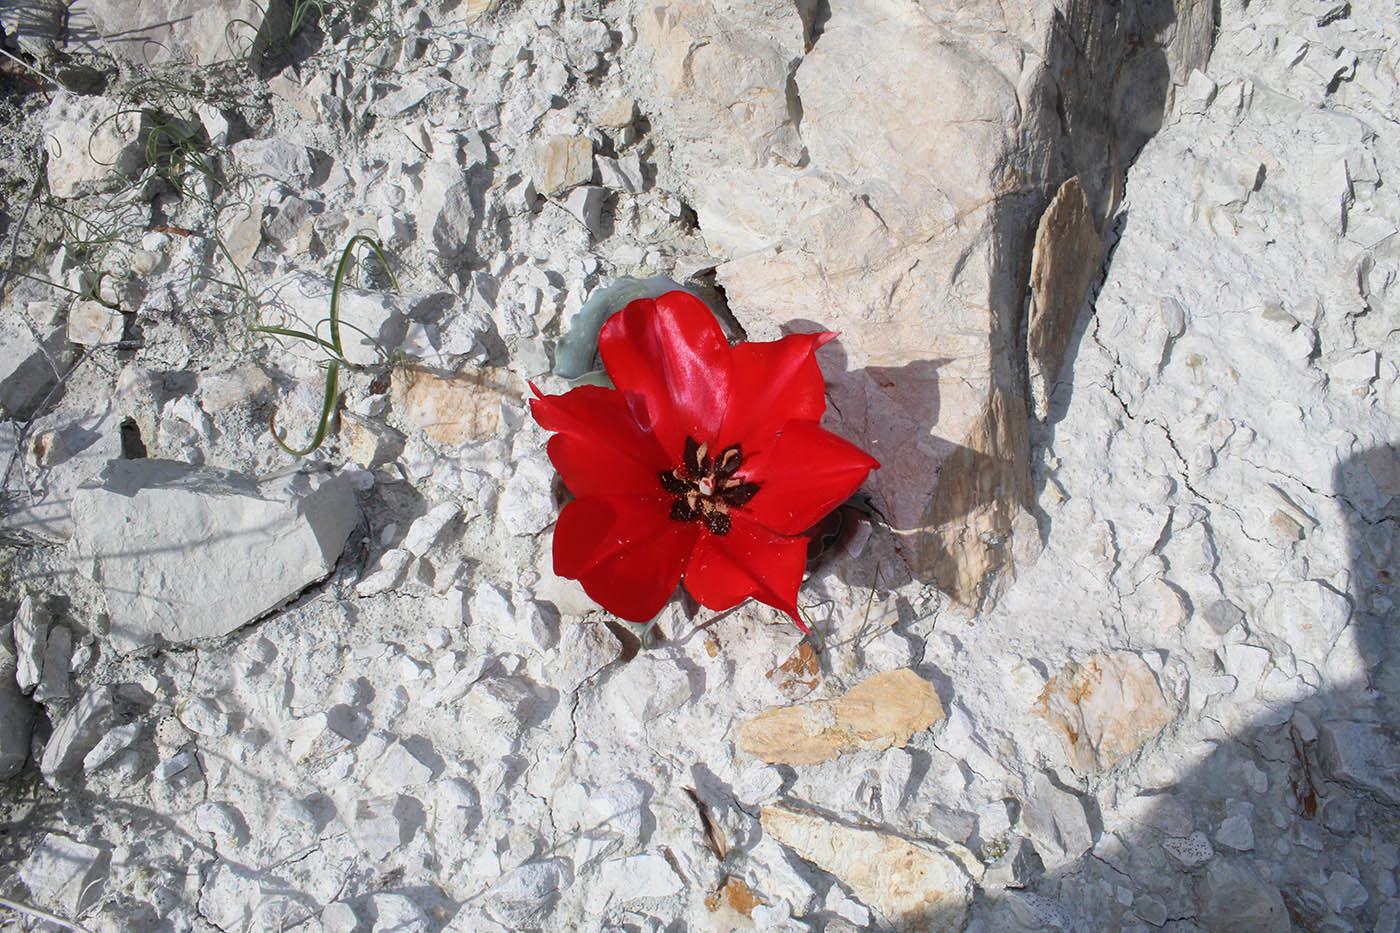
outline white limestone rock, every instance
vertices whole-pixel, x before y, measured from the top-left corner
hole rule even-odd
[[[223,710],[217,700],[211,697],[193,697],[177,705],[177,718],[191,732],[205,737],[218,738],[229,734],[231,724],[229,714]]]
[[[403,548],[395,547],[386,551],[380,556],[377,567],[374,571],[357,582],[355,587],[357,595],[363,598],[374,596],[394,588],[403,578],[414,558],[413,554]]]
[[[1370,790],[1400,804],[1400,756],[1393,724],[1339,720],[1322,722],[1319,726],[1319,749],[1326,767],[1335,778]]]
[[[1199,917],[1209,928],[1257,930],[1261,933],[1285,933],[1293,928],[1288,911],[1277,888],[1263,879],[1246,861],[1239,859],[1216,859],[1207,869],[1196,886],[1201,905]]]
[[[222,845],[240,846],[248,841],[249,835],[246,822],[241,812],[234,806],[226,802],[206,801],[195,808],[195,824],[200,831],[210,833]]]
[[[141,723],[131,722],[109,729],[83,758],[82,763],[84,771],[92,771],[102,767],[122,752],[132,746],[141,733]]]
[[[87,756],[115,724],[115,713],[113,688],[104,684],[89,688],[79,700],[56,724],[42,755],[40,767],[46,781],[53,787],[79,769]]]
[[[406,844],[416,832],[414,824],[405,822],[402,818],[403,808],[401,802],[413,799],[402,794],[361,799],[354,805],[352,829],[359,844],[372,861],[379,863]]]
[[[24,598],[11,625],[11,629],[16,657],[15,682],[22,693],[32,693],[41,679],[49,630],[52,623],[52,615],[42,600],[31,595]]]
[[[9,418],[27,418],[34,414],[35,408],[53,387],[59,374],[55,369],[66,363],[67,355],[59,305],[53,302],[21,302],[13,295],[0,309],[0,410]]]
[[[444,502],[434,507],[418,518],[410,525],[400,546],[415,556],[421,556],[432,547],[449,523],[461,513],[461,506],[454,502]]]
[[[102,897],[108,866],[109,853],[102,848],[85,844],[56,833],[47,833],[19,867],[19,876],[39,906],[54,909],[63,916],[76,917]]]
[[[1083,804],[1078,796],[1058,787],[1048,775],[1038,771],[1029,782],[1027,799],[1023,803],[1022,818],[1028,835],[1036,845],[1036,850],[1053,860],[1047,867],[1051,867],[1080,856],[1094,846],[1094,839]]]
[[[380,893],[372,896],[368,901],[374,920],[371,933],[427,933],[434,928],[426,913],[413,900],[402,894]]]
[[[297,473],[259,483],[251,476],[159,460],[124,460],[111,462],[98,481],[81,489],[75,496],[72,552],[85,572],[104,586],[111,623],[108,639],[117,651],[125,653],[169,642],[179,643],[224,635],[278,605],[330,572],[359,516],[349,482],[342,477]]]
[[[566,627],[560,635],[559,644],[552,654],[552,661],[543,667],[541,675],[543,681],[566,695],[574,693],[587,681],[622,655],[622,643],[600,622],[585,623],[565,623]]]
[[[140,116],[110,97],[82,96],[61,90],[52,100],[45,123],[44,141],[48,157],[49,188],[56,197],[68,198],[121,183],[122,177],[136,174],[144,165],[139,139]]]
[[[534,927],[549,914],[563,887],[571,880],[566,876],[563,862],[557,858],[525,863],[505,874],[491,889],[487,896],[487,910],[491,917],[511,929],[526,929]]]
[[[259,3],[254,0],[97,0],[84,0],[78,22],[70,23],[70,29],[97,48],[142,65],[189,61],[201,67],[228,60],[246,60],[257,66],[273,37],[286,34],[290,24],[289,8],[282,2]],[[88,29],[97,34],[88,39]]]
[[[683,891],[684,883],[663,855],[657,852],[645,852],[621,858],[603,861],[586,881],[588,885],[587,905],[591,915],[600,916],[622,904],[646,898],[668,898]]]
[[[382,796],[425,784],[431,779],[433,771],[401,743],[396,741],[389,745],[371,766],[366,779],[366,786],[373,792]]]
[[[529,457],[516,463],[514,472],[506,482],[499,501],[499,516],[507,530],[514,535],[532,535],[544,530],[558,517],[552,494],[554,470],[543,457]]]
[[[263,182],[270,181],[279,182],[296,190],[304,188],[309,180],[313,169],[310,155],[306,147],[279,137],[267,138],[250,138],[234,143],[230,148],[234,157],[247,173]]]
[[[1197,831],[1183,838],[1169,838],[1162,841],[1161,847],[1185,869],[1192,869],[1212,859],[1215,854],[1207,836],[1203,832]]]
[[[403,343],[408,333],[410,317],[426,297],[363,289],[342,285],[337,307],[341,345],[346,360],[354,365],[367,366],[382,362]],[[273,288],[262,312],[264,321],[315,333],[326,341],[331,338],[329,320],[333,282],[311,273],[297,273]],[[326,358],[326,352],[303,341],[287,340],[284,345],[287,352],[297,358],[318,361]]]

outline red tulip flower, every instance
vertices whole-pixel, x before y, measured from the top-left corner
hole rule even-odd
[[[547,453],[575,499],[563,508],[554,530],[554,572],[579,581],[591,598],[622,619],[641,623],[657,615],[681,581],[699,603],[713,610],[726,610],[751,597],[785,612],[805,632],[795,603],[807,556],[807,530],[854,492],[878,463],[857,447],[818,426],[825,404],[823,378],[813,353],[835,333],[794,334],[772,342],[729,343],[709,308],[687,292],[673,291],[658,298],[635,300],[606,321],[599,336],[600,355],[615,387],[581,386],[564,394],[531,399],[532,416],[553,433]]]

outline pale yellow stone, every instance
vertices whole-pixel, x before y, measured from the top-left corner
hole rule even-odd
[[[403,418],[422,429],[431,440],[443,444],[458,444],[494,437],[501,429],[501,403],[520,399],[524,391],[524,384],[518,377],[506,370],[489,367],[481,367],[450,376],[440,376],[418,367],[395,367],[391,378],[392,406]]]
[[[612,129],[619,129],[627,127],[634,123],[638,115],[637,105],[635,99],[628,97],[622,97],[615,100],[602,112],[597,121],[600,126]]]
[[[572,188],[589,182],[593,174],[593,142],[585,136],[561,136],[551,137],[541,149],[538,155],[537,185],[540,191],[549,195],[560,194]]]
[[[1035,706],[1035,712],[1055,729],[1074,768],[1081,772],[1103,772],[1133,753],[1170,721],[1169,709],[1153,672],[1137,654],[1127,651],[1114,651],[1092,656],[1079,665],[1069,665],[1047,683]]]
[[[79,300],[74,302],[69,311],[67,327],[67,337],[70,342],[83,346],[91,346],[114,343],[120,340],[123,329],[123,317],[121,313],[94,300]]]
[[[968,849],[953,842],[939,847],[864,828],[851,827],[779,806],[762,807],[761,823],[765,833],[846,884],[860,901],[880,912],[895,929],[925,933],[962,930],[974,884],[982,877],[982,866]]]
[[[370,469],[392,460],[403,450],[404,437],[391,427],[346,412],[341,415],[339,433],[343,453],[353,462],[365,468]]]
[[[766,711],[742,725],[739,745],[743,751],[769,762],[792,765],[809,765],[832,759],[843,753],[864,750],[877,750],[904,745],[915,732],[926,729],[946,716],[933,686],[909,669],[903,669],[875,674],[836,700],[822,700]]]

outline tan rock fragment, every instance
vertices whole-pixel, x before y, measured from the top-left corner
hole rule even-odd
[[[804,640],[786,661],[768,671],[766,676],[786,699],[794,702],[807,696],[818,686],[821,680],[820,660],[810,642]]]
[[[441,376],[417,367],[403,367],[394,369],[391,379],[392,406],[403,418],[423,429],[430,439],[441,444],[457,444],[485,439],[496,435],[500,428],[502,403],[519,399],[525,388],[520,379],[506,370],[489,367],[483,367],[448,376]]]
[[[1065,356],[1077,314],[1100,267],[1103,255],[1103,245],[1084,189],[1077,175],[1064,182],[1042,216],[1036,232],[1030,279],[1031,297],[1028,328],[1028,357],[1031,388],[1037,417],[1044,419],[1048,412],[1048,403]]]
[[[869,829],[850,827],[778,806],[762,807],[761,822],[765,833],[847,884],[862,902],[880,912],[895,929],[931,933],[962,930],[975,881],[981,878],[983,868],[971,852],[954,842],[938,847]]]
[[[932,685],[907,668],[873,675],[840,698],[765,711],[742,726],[739,745],[742,750],[768,762],[792,765],[809,765],[829,760],[843,753],[864,750],[877,750],[904,745],[915,732],[922,731],[946,716]]]
[[[1137,654],[1127,651],[1115,651],[1092,656],[1080,664],[1068,666],[1048,682],[1035,707],[1036,713],[1054,727],[1074,768],[1082,772],[1102,772],[1133,753],[1166,725],[1170,718],[1168,707],[1153,672]]]
[[[199,401],[202,408],[212,414],[229,410],[238,405],[265,399],[273,393],[275,387],[270,377],[257,364],[245,362],[224,370],[202,373],[198,378]]]
[[[559,194],[579,185],[589,183],[593,174],[593,143],[587,136],[553,136],[544,144],[538,156],[537,186],[543,192],[550,195]]]
[[[370,469],[395,459],[404,447],[404,438],[399,432],[390,427],[345,411],[341,416],[339,432],[343,451],[350,460],[362,467]]]

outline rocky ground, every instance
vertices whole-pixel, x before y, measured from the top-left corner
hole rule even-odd
[[[0,351],[0,528],[0,922],[6,929],[396,931],[591,930],[1400,930],[1400,641],[1394,573],[1400,517],[1400,196],[1400,18],[1385,0],[994,4],[429,0],[82,2],[4,3]],[[649,632],[619,624],[551,570],[551,527],[564,497],[524,398],[590,379],[600,318],[633,296],[674,282],[705,296],[737,340],[830,328],[843,336],[820,351],[832,427],[884,463],[818,544],[799,598],[812,638],[760,603],[716,615],[678,593]]]

